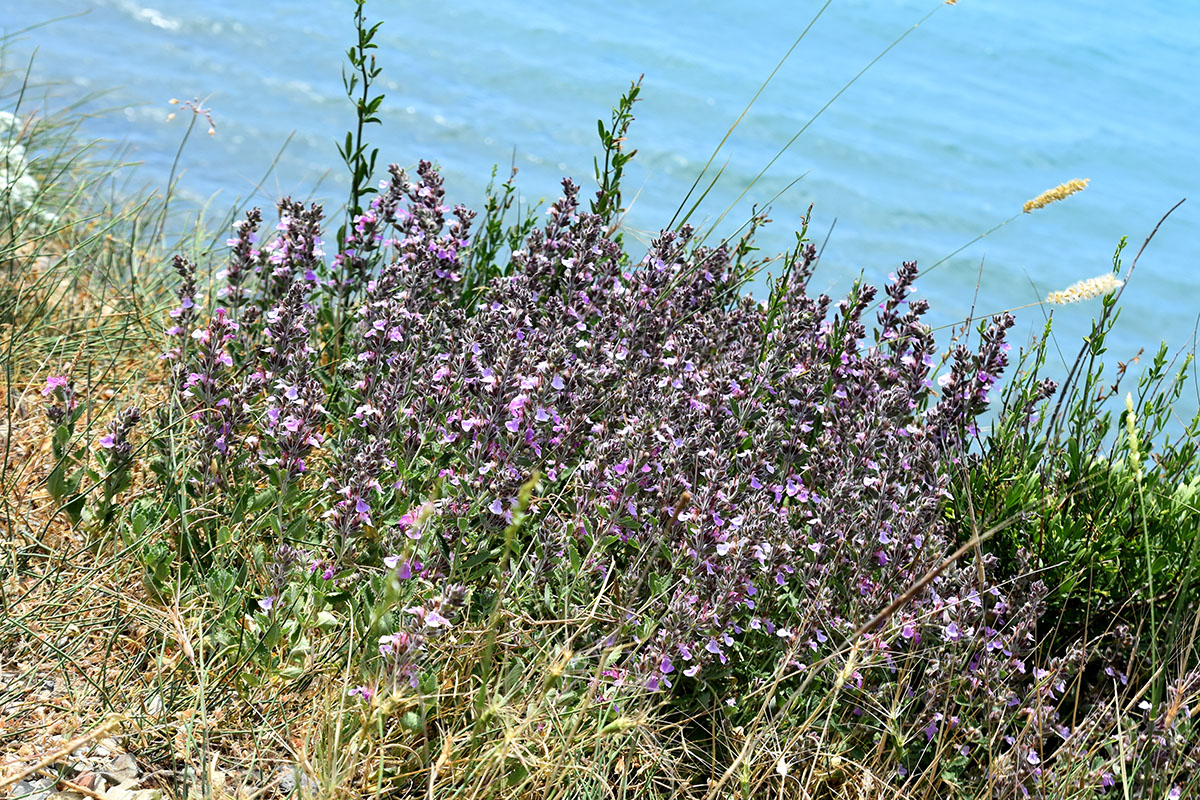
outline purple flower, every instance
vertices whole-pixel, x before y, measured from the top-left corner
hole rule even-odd
[[[373,689],[365,685],[360,685],[347,691],[347,696],[358,696],[365,702],[370,702],[375,693]]]
[[[53,395],[59,389],[67,389],[69,385],[69,381],[65,376],[59,375],[47,377],[44,389],[42,391],[42,395],[47,397]]]

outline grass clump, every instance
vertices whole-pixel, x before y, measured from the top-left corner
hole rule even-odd
[[[62,736],[121,714],[124,744],[171,792],[260,796],[289,784],[303,796],[548,797],[1104,797],[1155,797],[1195,789],[1194,524],[1194,424],[1179,442],[1160,444],[1184,371],[1170,379],[1164,351],[1145,375],[1114,440],[1098,359],[1118,308],[1114,292],[1063,389],[1042,378],[1046,340],[1021,355],[1008,382],[1010,313],[982,320],[977,345],[940,348],[911,289],[919,267],[903,262],[882,292],[859,280],[841,301],[808,292],[819,257],[803,223],[763,303],[744,290],[771,260],[755,256],[756,214],[742,238],[707,246],[688,224],[663,230],[641,254],[620,237],[622,171],[637,82],[603,126],[593,202],[568,178],[541,226],[516,203],[513,179],[490,191],[482,215],[449,203],[436,166],[390,167],[377,192],[364,126],[377,114],[371,36],[360,2],[348,84],[359,118],[342,150],[354,189],[328,253],[324,209],[289,199],[237,215],[226,250],[164,240],[165,200],[126,211],[59,203],[53,236],[34,233],[47,204],[21,210],[4,262],[62,264],[29,287],[24,267],[6,273],[7,307],[6,535],[12,543],[3,588],[1,746],[15,746],[49,715],[32,687],[49,675]],[[1004,385],[994,422],[981,434],[994,388]],[[92,310],[79,320],[63,311],[68,294]],[[149,242],[132,238],[146,219],[155,220]],[[115,232],[95,237],[93,218]]]

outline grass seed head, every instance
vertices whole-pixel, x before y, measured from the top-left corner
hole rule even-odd
[[[1028,213],[1064,199],[1084,189],[1091,179],[1074,179],[1046,191],[1025,203],[1023,207],[1024,213]]]
[[[1110,272],[1105,274],[1077,282],[1063,290],[1053,291],[1047,297],[1045,302],[1058,305],[1074,303],[1107,295],[1123,286],[1123,281]]]

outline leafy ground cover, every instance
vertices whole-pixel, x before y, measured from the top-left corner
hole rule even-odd
[[[225,245],[199,230],[172,239],[169,192],[133,204],[101,200],[121,168],[79,145],[68,121],[14,95],[9,180],[0,261],[5,384],[3,502],[6,555],[0,587],[0,786],[105,797],[160,790],[173,796],[682,797],[1183,797],[1196,790],[1196,635],[1197,423],[1172,425],[1170,411],[1191,376],[1191,357],[1172,362],[1165,347],[1137,379],[1103,372],[1104,342],[1137,259],[1048,299],[1099,302],[1095,327],[1062,387],[1043,376],[1052,330],[1011,357],[1011,313],[970,321],[939,343],[912,288],[921,268],[902,261],[882,291],[860,281],[840,300],[808,292],[819,258],[803,219],[791,252],[765,258],[753,247],[761,213],[727,242],[672,224],[645,247],[622,235],[620,182],[638,84],[603,123],[594,194],[568,179],[543,219],[520,207],[513,178],[491,189],[479,213],[448,201],[436,165],[379,170],[366,136],[379,108],[372,38],[360,5],[346,86],[358,116],[340,151],[353,181],[344,216],[286,198],[273,209],[236,209]],[[1077,180],[1029,201],[1029,213],[1083,188]],[[745,289],[769,265],[776,276],[762,301]],[[133,757],[139,776],[121,779],[117,756]],[[1107,410],[1131,379],[1125,412]]]

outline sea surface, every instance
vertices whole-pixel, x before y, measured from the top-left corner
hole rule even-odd
[[[693,219],[727,236],[745,222],[753,205],[770,205],[773,222],[759,238],[763,253],[782,251],[811,203],[813,237],[827,244],[814,287],[841,293],[859,273],[878,283],[904,259],[931,265],[1018,212],[1026,200],[1072,177],[1092,180],[1085,192],[1009,223],[920,279],[937,325],[1038,302],[1047,292],[1108,271],[1119,237],[1129,236],[1126,264],[1168,208],[1188,196],[1146,250],[1122,299],[1123,312],[1106,357],[1113,366],[1166,340],[1174,352],[1193,347],[1200,306],[1200,6],[1191,0],[1122,3],[963,0],[953,7],[930,0],[848,0],[788,2],[683,0],[644,2],[465,0],[453,3],[369,0],[367,18],[385,21],[377,36],[383,125],[367,129],[383,163],[433,159],[444,169],[450,201],[479,207],[493,166],[519,168],[518,184],[526,201],[554,200],[564,174],[591,188],[597,124],[633,80],[645,74],[629,145],[638,151],[624,182],[632,236],[644,242],[671,219],[713,151],[802,31],[812,26],[714,159],[725,172]],[[165,185],[191,113],[168,100],[198,98],[213,116],[214,135],[203,120],[182,153],[181,197],[198,209],[228,208],[242,198],[267,207],[284,194],[323,200],[331,210],[343,203],[348,184],[335,147],[353,120],[341,81],[345,49],[351,44],[353,2],[204,0],[2,0],[5,33],[62,17],[7,42],[3,65],[61,85],[61,97],[107,91],[93,106],[118,109],[86,123],[85,134],[127,144],[143,184]],[[1096,302],[1054,308],[1057,367],[1073,356],[1099,307]],[[1043,327],[1049,306],[1019,310],[1016,343]],[[1200,394],[1192,383],[1179,409],[1190,416]]]

